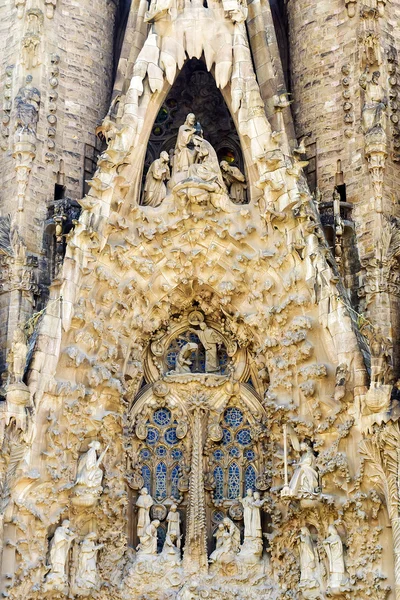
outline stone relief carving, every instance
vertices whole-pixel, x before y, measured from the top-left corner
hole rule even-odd
[[[80,457],[77,469],[77,475],[74,488],[75,497],[73,501],[75,505],[89,506],[96,502],[103,489],[101,485],[103,477],[103,472],[100,466],[104,458],[107,448],[98,457],[96,452],[100,450],[101,444],[97,441],[90,442],[88,451]]]
[[[39,115],[39,111],[41,96],[39,90],[32,85],[33,75],[27,75],[25,85],[20,88],[15,99],[15,106],[17,111],[16,122],[17,131],[30,133],[35,136]]]
[[[237,167],[232,166],[231,167],[227,161],[221,161],[220,166],[224,182],[228,190],[229,195],[232,201],[236,204],[245,204],[245,191],[247,188],[245,177]]]
[[[72,543],[76,536],[70,528],[70,522],[66,519],[56,530],[50,544],[50,562],[49,566],[50,570],[46,576],[45,585],[45,589],[53,589],[65,594],[68,593],[68,580],[66,572],[68,557]]]
[[[161,153],[160,158],[152,163],[146,176],[146,180],[144,190],[143,205],[147,206],[158,207],[165,198],[167,194],[167,190],[165,182],[169,180],[170,176],[169,161],[168,153],[164,151]]]
[[[157,16],[153,6],[152,27],[134,68],[122,118],[98,164],[89,195],[82,202],[83,214],[71,238],[62,271],[63,311],[45,314],[27,378],[38,416],[29,417],[43,432],[43,445],[34,445],[23,469],[7,526],[13,529],[16,551],[6,544],[6,552],[17,555],[18,572],[10,594],[15,600],[49,591],[68,594],[68,555],[75,535],[67,522],[57,528],[51,543],[50,572],[46,575],[40,558],[34,562],[26,540],[34,540],[36,556],[46,556],[46,540],[63,513],[70,510],[74,529],[85,541],[74,546],[78,560],[84,542],[89,562],[79,572],[89,571],[91,594],[125,600],[146,595],[155,598],[286,598],[288,589],[314,599],[336,588],[342,572],[341,547],[332,529],[325,540],[331,559],[329,575],[323,574],[319,552],[326,524],[342,519],[349,542],[347,569],[358,596],[384,600],[388,592],[383,576],[373,575],[383,563],[380,493],[387,494],[394,526],[399,513],[391,496],[397,463],[389,465],[391,487],[385,484],[382,468],[388,458],[375,439],[364,438],[366,461],[374,464],[375,476],[367,476],[355,457],[361,435],[357,410],[364,411],[366,378],[350,319],[340,300],[334,272],[321,245],[320,229],[301,179],[301,159],[289,155],[284,131],[273,134],[265,115],[252,65],[246,29],[236,8],[187,7],[185,18],[191,23],[194,9],[216,24],[212,34],[225,33],[226,47],[206,59],[208,69],[214,64],[218,86],[231,86],[233,111],[237,116],[241,134],[249,137],[248,153],[265,187],[258,188],[258,201],[241,207],[229,199],[215,151],[191,115],[182,128],[166,196],[149,219],[150,209],[139,206],[137,193],[127,206],[125,161],[131,148],[138,148],[135,167],[140,165],[141,122],[138,117],[161,89],[165,77],[171,83],[187,49],[190,56],[216,47],[211,39],[186,38],[167,53],[183,8]],[[313,450],[306,446],[289,484],[281,432],[284,424],[289,424],[300,440],[313,440]],[[171,374],[186,343],[195,346],[188,372]],[[344,390],[336,377],[338,365],[349,365],[346,386],[347,403],[333,397]],[[74,503],[80,486],[85,495],[94,488],[95,503],[85,506]],[[286,93],[274,100],[279,119],[289,103]],[[88,431],[98,444],[81,454]],[[42,459],[47,467],[39,477],[33,468]],[[319,477],[332,495],[321,497]],[[279,494],[285,482],[290,491],[287,499]],[[213,548],[213,535],[218,529],[218,548]],[[48,347],[60,349],[59,356],[49,354]],[[398,460],[392,443],[389,460]],[[100,448],[109,448],[106,455],[98,456]],[[256,187],[253,175],[247,186]],[[374,495],[375,478],[381,480]]]

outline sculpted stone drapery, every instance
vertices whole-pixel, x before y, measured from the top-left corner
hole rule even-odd
[[[27,75],[25,85],[20,88],[15,99],[15,103],[17,114],[16,121],[17,129],[31,133],[35,135],[39,116],[39,111],[41,95],[38,89],[32,85],[32,75]]]
[[[194,148],[189,147],[193,142],[193,138],[196,133],[196,118],[194,114],[190,112],[187,116],[184,124],[180,126],[177,139],[174,156],[173,173],[175,177],[178,173],[180,174],[179,179],[183,179],[188,175],[189,167],[195,162],[195,155]]]
[[[365,91],[365,100],[362,113],[362,120],[364,132],[366,134],[371,133],[373,129],[378,128],[384,131],[386,127],[386,122],[387,100],[385,91],[379,82],[380,76],[379,70],[372,73],[370,82],[366,73],[363,74],[360,79],[360,85]]]
[[[168,524],[167,533],[168,534],[175,537],[177,549],[181,547],[181,523],[180,514],[175,504],[173,504],[168,514],[166,519]]]
[[[140,492],[140,494],[136,502],[136,506],[138,507],[137,534],[139,538],[145,535],[148,525],[150,525],[150,508],[153,506],[154,502],[152,498],[148,492],[147,488],[143,488]]]
[[[262,531],[260,510],[266,500],[260,500],[260,495],[257,491],[253,493],[251,489],[248,489],[245,497],[241,500],[244,510],[244,534],[245,538],[262,539]]]
[[[318,473],[315,467],[315,458],[312,450],[306,443],[302,443],[299,448],[303,453],[290,482],[288,488],[282,490],[282,496],[289,496],[298,497],[318,494]]]
[[[217,372],[221,369],[218,361],[218,345],[221,344],[222,340],[221,336],[212,328],[208,327],[206,323],[203,321],[199,323],[200,329],[191,329],[198,337],[204,348],[206,354],[205,371],[209,373]]]
[[[87,452],[81,456],[78,463],[77,474],[75,485],[75,491],[77,495],[81,496],[85,494],[98,496],[101,493],[102,489],[101,485],[103,477],[103,472],[100,465],[108,448],[106,448],[98,458],[97,451],[100,450],[101,444],[97,441],[93,441],[89,443],[89,448]]]
[[[224,182],[227,187],[229,195],[232,201],[236,204],[243,204],[245,201],[245,192],[247,188],[245,176],[241,172],[237,167],[232,166],[226,161],[221,161],[220,166]]]
[[[329,587],[334,588],[340,588],[346,581],[346,575],[343,548],[343,543],[334,525],[329,525],[328,530],[329,535],[323,542],[329,561]]]
[[[302,527],[299,537],[300,572],[300,585],[309,588],[318,587],[317,572],[317,560],[313,542],[308,527]]]
[[[97,567],[97,552],[104,547],[104,544],[100,544],[96,545],[97,534],[91,531],[84,539],[80,545],[78,557],[78,561],[75,585],[80,591],[80,595],[89,595],[94,590],[99,588],[99,577]]]
[[[170,177],[169,160],[169,156],[167,152],[163,151],[160,155],[160,158],[154,161],[151,165],[146,176],[146,180],[144,190],[143,205],[147,206],[158,207],[166,197],[167,193],[166,181],[168,181]]]
[[[160,524],[160,521],[156,519],[147,525],[145,528],[143,535],[140,536],[140,542],[138,546],[138,555],[145,555],[157,556],[157,530]]]
[[[22,381],[25,369],[27,354],[26,336],[22,328],[19,325],[14,332],[12,345],[8,357],[9,370],[13,383],[21,383]]]
[[[49,588],[64,589],[67,581],[66,572],[66,568],[69,551],[72,543],[76,536],[69,527],[71,523],[66,519],[56,530],[50,544],[50,570],[46,577],[46,584]]]

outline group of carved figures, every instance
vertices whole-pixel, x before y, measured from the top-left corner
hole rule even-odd
[[[69,521],[65,520],[56,530],[50,544],[48,572],[45,583],[47,588],[63,590],[67,584],[67,570],[69,554],[71,546],[77,535],[71,530]],[[76,565],[75,583],[75,587],[83,591],[90,591],[98,588],[99,584],[99,577],[97,567],[97,554],[100,549],[103,548],[103,544],[96,544],[97,534],[94,532],[90,532],[84,538],[79,545]]]
[[[214,536],[216,540],[216,547],[209,557],[209,562],[222,564],[232,562],[236,555],[245,562],[251,562],[261,557],[263,548],[261,518],[260,510],[266,500],[260,499],[260,494],[249,489],[245,497],[240,500],[243,507],[244,531],[244,540],[242,545],[240,541],[240,530],[231,519],[225,517],[218,526]],[[150,511],[154,503],[153,499],[146,488],[142,488],[136,503],[138,509],[137,526],[137,535],[139,539],[139,544],[137,548],[138,560],[150,556],[157,556],[157,531],[160,524],[159,519],[151,520]],[[161,554],[161,559],[177,563],[180,559],[181,539],[181,525],[180,514],[175,503],[170,508],[166,519],[168,525],[165,540]]]
[[[138,557],[153,556],[157,555],[157,532],[160,522],[158,519],[150,520],[150,510],[154,503],[153,499],[148,492],[147,488],[143,488],[136,503],[138,510],[137,533],[140,542],[137,548]],[[181,527],[180,514],[175,503],[170,508],[166,519],[168,524],[165,540],[161,554],[162,559],[169,562],[177,563],[180,561],[181,535]]]
[[[319,589],[321,585],[321,577],[320,560],[309,528],[305,526],[301,528],[299,536],[300,582],[300,587],[307,589]],[[346,573],[343,543],[334,524],[328,526],[328,536],[322,543],[328,558],[329,568],[329,577],[327,587],[331,589],[342,589],[347,584],[348,580]]]
[[[46,587],[50,589],[64,590],[67,583],[67,570],[69,553],[72,543],[78,537],[70,528],[70,522],[66,520],[56,529],[50,544],[48,571],[45,582]],[[96,501],[102,490],[101,486],[103,475],[100,465],[107,449],[98,457],[96,452],[101,448],[99,441],[92,441],[88,447],[88,451],[81,456],[78,462],[74,491],[75,496],[83,496],[87,499],[85,506],[92,504]],[[78,556],[76,566],[75,587],[81,590],[92,590],[98,587],[98,577],[96,560],[97,552],[104,546],[96,544],[97,534],[90,531],[79,544]]]
[[[185,122],[179,129],[172,164],[172,174],[170,166],[170,157],[166,151],[161,152],[160,157],[151,164],[147,173],[144,189],[143,204],[147,206],[158,207],[167,196],[167,181],[170,187],[186,179],[193,178],[211,184],[215,184],[215,189],[222,193],[228,193],[232,201],[236,204],[241,204],[245,202],[246,181],[244,176],[238,168],[230,165],[227,161],[218,162],[218,158],[211,144],[203,139],[201,127],[194,114],[190,113],[187,117]]]

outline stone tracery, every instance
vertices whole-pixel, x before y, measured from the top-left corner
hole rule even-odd
[[[341,303],[334,272],[319,244],[318,224],[301,177],[301,160],[290,157],[284,140],[280,146],[265,116],[243,24],[248,8],[241,2],[226,2],[222,7],[183,7],[152,3],[145,19],[153,24],[134,67],[121,124],[101,158],[67,254],[63,272],[63,311],[53,305],[45,316],[29,374],[29,385],[42,432],[47,421],[42,451],[54,460],[45,476],[46,491],[36,481],[36,473],[27,470],[25,495],[17,492],[9,504],[19,516],[7,526],[22,531],[31,518],[39,520],[43,534],[33,568],[23,537],[15,543],[24,563],[14,593],[14,598],[50,591],[85,596],[84,574],[92,594],[125,599],[144,594],[157,599],[165,592],[172,598],[284,598],[288,587],[308,599],[344,585],[345,566],[340,535],[320,526],[341,518],[353,537],[361,536],[365,510],[379,512],[379,501],[370,500],[361,486],[361,467],[337,449],[345,437],[353,446],[360,432],[351,433],[355,418],[376,417],[364,404],[365,374],[349,314]],[[183,63],[185,50],[191,57],[205,51],[208,69],[215,63],[215,78],[221,90],[230,85],[231,105],[247,148],[249,184],[258,199],[245,207],[230,201],[217,154],[191,112],[180,127],[169,180],[166,155],[158,188],[147,186],[143,208],[139,202],[138,180],[145,148],[142,117],[147,108],[155,113],[166,89]],[[167,51],[184,18],[192,23],[195,10],[209,23],[213,19],[224,43],[216,50],[214,38],[184,37],[175,54]],[[283,495],[286,461],[281,430],[289,424],[299,439],[310,439],[318,453],[306,447]],[[380,556],[377,530],[372,553],[367,547],[348,564],[354,589],[360,564],[376,565]],[[338,364],[346,367],[347,387],[333,400]],[[323,571],[318,546],[324,539],[330,561],[329,579]],[[56,349],[49,359],[42,346],[55,327]],[[54,405],[63,435],[69,438],[64,447],[57,439],[57,426],[49,411]],[[43,561],[50,530],[52,563],[46,574]],[[49,499],[56,507],[48,521],[40,512]],[[70,579],[66,567],[71,545],[76,574]],[[322,490],[336,491],[337,504],[328,493],[319,494],[318,472],[323,473]],[[100,590],[97,565],[111,592]],[[72,506],[73,526],[60,518]],[[90,501],[76,502],[80,485]],[[282,95],[275,103],[278,114],[287,102]],[[128,521],[131,553],[124,551]],[[375,586],[376,597],[384,599],[384,590]],[[116,550],[116,561],[105,558]],[[29,488],[36,503],[27,498]]]

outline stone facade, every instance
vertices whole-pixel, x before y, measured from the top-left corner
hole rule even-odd
[[[74,598],[163,600],[236,599],[400,598],[400,431],[398,425],[398,238],[397,20],[400,6],[383,0],[318,2],[295,0],[280,2],[229,0],[137,0],[129,6],[104,0],[75,4],[62,0],[19,0],[0,8],[2,78],[1,187],[0,215],[2,394],[0,402],[0,589],[3,597],[28,600]]]

